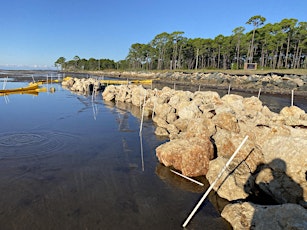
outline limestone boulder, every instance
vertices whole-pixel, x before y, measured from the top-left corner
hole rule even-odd
[[[116,96],[116,101],[125,102],[130,98],[131,94],[129,92],[130,90],[127,85],[122,85],[121,87],[120,85],[118,92]]]
[[[117,92],[116,86],[112,85],[110,85],[106,87],[102,94],[103,99],[106,101],[111,101],[115,99]]]
[[[256,139],[251,136],[247,140],[231,163],[217,183],[214,188],[221,197],[230,201],[240,199],[246,199],[249,195],[245,188],[246,184],[248,184],[252,174],[256,170],[258,165],[264,162],[263,154],[261,148],[256,144]],[[216,134],[212,136],[216,148],[218,157],[210,162],[209,166],[209,170],[206,176],[209,182],[212,183],[217,177],[235,151],[242,142],[245,136],[231,132],[230,131],[217,128]]]
[[[174,110],[171,110],[170,113],[169,112],[166,116],[166,121],[170,124],[174,123],[178,118],[178,117]]]
[[[163,90],[157,91],[156,95],[158,99],[157,98],[157,103],[160,104],[168,103],[170,99],[173,95],[175,92],[176,91],[168,87],[163,87],[162,89]]]
[[[253,97],[248,97],[243,99],[244,113],[247,116],[257,116],[259,112],[261,112],[263,105],[262,107],[262,103],[257,97],[251,96]]]
[[[154,113],[156,114],[154,115],[164,119],[165,120],[167,120],[168,115],[171,113],[175,113],[175,109],[171,107],[168,103],[162,103],[164,104],[157,103],[155,107]]]
[[[69,88],[72,87],[72,86],[75,82],[74,78],[70,78],[67,80],[62,81],[62,86]]]
[[[222,104],[221,98],[217,92],[209,91],[198,91],[194,93],[194,97],[193,100],[200,99],[201,99],[203,104]]]
[[[292,204],[274,205],[268,206],[258,205],[251,203],[246,202],[242,203],[227,204],[221,214],[232,226],[234,230],[253,229],[257,230],[268,229],[280,230],[307,229],[307,210],[298,205]]]
[[[160,162],[166,166],[170,166],[175,168],[177,170],[181,171],[184,175],[192,177],[200,176],[206,174],[209,168],[209,161],[214,157],[214,151],[213,146],[209,138],[198,138],[182,139],[175,139],[165,143],[156,148],[156,154]]]
[[[157,127],[155,130],[155,135],[160,136],[168,136],[169,134],[167,130],[165,129],[167,128]]]
[[[212,120],[204,116],[197,118],[189,121],[188,124],[186,131],[186,136],[188,137],[205,136],[209,137],[215,134],[216,130],[215,125]]]
[[[200,117],[202,113],[196,105],[192,103],[188,103],[184,102],[185,103],[180,104],[177,112],[179,118],[186,119],[191,119],[189,120],[196,118],[196,117]]]
[[[177,119],[172,123],[177,127],[177,129],[181,132],[185,132],[187,129],[189,125],[190,121],[191,120],[179,118]]]
[[[283,118],[284,123],[289,126],[303,126],[307,127],[307,122],[306,115],[305,111],[295,106],[290,106],[292,107],[284,107],[280,112],[280,114]]]
[[[307,200],[307,182],[306,178],[307,168],[307,142],[306,135],[300,136],[276,136],[267,140],[263,145],[262,148],[264,155],[265,162],[267,166],[265,170],[257,175],[256,182],[262,190],[269,194],[279,203],[301,203]]]
[[[172,106],[173,108],[178,109],[179,105],[186,102],[190,102],[193,95],[191,92],[187,91],[175,91],[173,95],[170,98],[168,102],[168,104]]]
[[[245,192],[244,186],[247,184],[251,174],[250,170],[244,162],[236,166],[233,162],[229,169],[226,170],[216,184],[213,189],[217,192],[219,196],[230,201],[240,199],[244,199],[248,197],[248,193]],[[219,174],[226,164],[229,158],[222,157],[218,157],[210,162],[209,165],[209,169],[206,175],[206,177],[210,184],[211,184],[215,181]],[[237,173],[231,173],[235,169]]]
[[[300,107],[293,106],[289,106],[291,107],[285,107],[280,111],[280,115],[284,116],[285,117],[292,117],[298,119],[300,119],[300,116],[305,114],[305,111],[299,108]]]
[[[157,126],[163,128],[167,129],[168,124],[167,121],[159,116],[155,116],[154,115],[153,120]]]
[[[216,125],[217,126],[222,129],[227,130],[231,132],[239,133],[240,132],[240,128],[238,122],[238,121],[235,115],[231,113],[227,112],[222,112],[213,117],[213,121]]]
[[[147,96],[146,88],[145,90],[142,85],[137,86],[136,84],[132,89],[131,87],[131,103],[136,106],[141,106],[146,102],[143,100],[146,100]]]
[[[236,113],[238,113],[244,109],[243,98],[242,96],[233,94],[229,94],[222,97],[221,100],[223,103],[223,107],[228,107],[233,111]]]

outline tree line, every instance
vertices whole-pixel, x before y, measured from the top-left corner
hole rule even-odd
[[[82,68],[90,70],[100,68],[98,69],[110,68],[145,70],[208,69],[243,69],[246,63],[256,63],[258,67],[263,69],[302,68],[307,68],[307,22],[300,22],[296,19],[284,19],[277,23],[272,24],[270,23],[265,24],[267,18],[257,15],[250,18],[245,24],[252,25],[253,29],[251,31],[244,33],[245,27],[242,26],[235,28],[230,36],[219,35],[214,38],[186,38],[183,31],[177,31],[170,33],[164,32],[157,35],[147,44],[136,43],[131,45],[126,59],[116,62],[106,59],[101,59],[99,65],[97,60],[91,59],[81,65],[78,60],[64,61],[61,65],[72,68]],[[103,63],[109,63],[106,67]],[[60,64],[59,59],[56,63]]]
[[[117,65],[117,64],[114,60],[106,59],[101,59],[89,58],[88,60],[84,58],[81,59],[80,57],[76,55],[72,60],[67,61],[65,57],[59,57],[55,63],[55,66],[61,68],[61,70],[69,71],[84,70],[98,70],[111,69],[115,69]]]

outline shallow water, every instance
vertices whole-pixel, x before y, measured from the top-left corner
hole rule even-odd
[[[154,134],[154,127],[150,119],[144,121],[142,136],[139,135],[140,119],[140,109],[124,104],[105,103],[99,95],[95,97],[74,94],[61,88],[57,83],[48,86],[56,87],[56,93],[41,93],[37,96],[29,95],[10,95],[6,97],[0,97],[0,223],[1,229],[182,229],[182,224],[208,186],[202,187],[187,181],[170,172],[169,169],[159,164],[155,155],[155,148],[166,140],[157,138]],[[228,229],[229,225],[221,218],[218,211],[226,203],[212,192],[208,201],[205,202],[186,229],[203,229],[203,225],[210,229]],[[20,87],[20,82],[7,82],[10,87]],[[206,184],[205,178],[197,178]]]
[[[182,229],[181,225],[197,203],[208,186],[204,177],[196,178],[204,183],[204,187],[189,182],[172,173],[169,169],[159,164],[155,155],[155,148],[166,140],[157,138],[154,134],[154,126],[151,121],[145,119],[142,135],[139,135],[140,119],[140,108],[121,103],[116,104],[104,102],[99,94],[95,97],[74,94],[64,89],[58,84],[49,84],[48,87],[56,87],[56,93],[41,93],[37,96],[29,95],[12,95],[0,98],[0,122],[1,126],[0,141],[0,229]],[[201,207],[189,224],[186,229],[229,229],[229,225],[221,218],[219,214],[226,202],[211,192],[209,198]],[[282,107],[290,105],[289,97],[273,95],[261,95],[262,100],[271,110],[279,112]],[[296,98],[295,102],[306,111],[306,98]],[[25,82],[7,82],[7,88],[24,86]],[[219,91],[221,96],[228,92]]]

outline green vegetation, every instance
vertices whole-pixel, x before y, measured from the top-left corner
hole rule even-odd
[[[57,58],[59,59],[55,62],[55,66],[60,67],[62,71],[63,70],[70,71],[78,71],[82,70],[86,71],[90,70],[91,71],[95,70],[114,69],[116,68],[117,64],[115,61],[107,59],[98,59],[90,58],[89,60],[85,59],[80,59],[80,57],[79,56],[75,56],[73,60],[65,61],[67,60],[63,57]]]
[[[307,22],[300,22],[296,19],[283,19],[281,22],[273,24],[269,23],[265,24],[266,19],[260,15],[256,15],[251,18],[245,23],[254,27],[250,32],[244,33],[245,29],[243,26],[235,28],[232,35],[228,36],[219,35],[213,39],[209,38],[188,38],[183,36],[185,32],[177,31],[170,33],[164,32],[157,35],[149,43],[145,44],[136,43],[131,45],[128,55],[125,60],[117,62],[106,59],[97,60],[93,58],[86,60],[75,56],[73,60],[67,61],[62,56],[54,63],[66,70],[102,70],[106,69],[145,70],[176,70],[180,69],[191,70],[198,70],[202,69],[213,70],[239,70],[244,68],[244,64],[249,63],[257,63],[258,70],[279,69],[279,70],[294,69],[307,69]]]

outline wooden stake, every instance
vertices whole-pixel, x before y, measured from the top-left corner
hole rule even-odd
[[[291,97],[291,106],[293,106],[294,102],[294,90],[292,90]]]
[[[231,162],[237,154],[241,148],[248,138],[248,136],[246,136],[235,152],[233,154],[221,171],[218,175],[214,182],[212,183],[206,192],[201,199],[197,204],[183,224],[182,227],[186,227],[189,222],[195,213],[201,205],[206,198],[217,182],[220,178]]]

